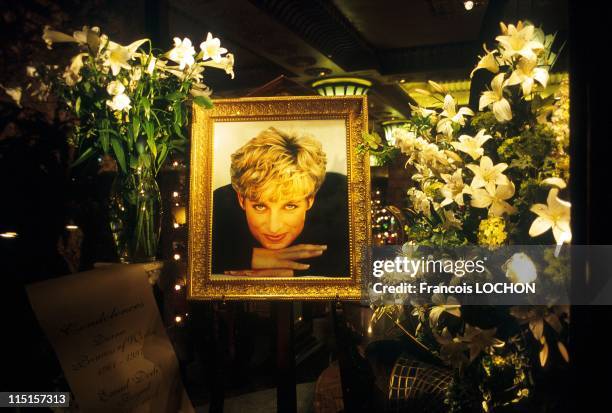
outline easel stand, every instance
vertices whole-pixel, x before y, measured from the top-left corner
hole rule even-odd
[[[368,375],[369,369],[363,365],[365,362],[358,354],[355,343],[345,317],[343,304],[337,300],[332,303],[331,309],[332,327],[334,336],[332,350],[338,361],[339,366],[343,400],[345,413],[364,413],[372,411],[370,404],[371,382],[372,378]]]
[[[293,302],[289,301],[273,302],[273,309],[276,320],[276,354],[277,376],[277,412],[297,413],[296,375],[294,341],[294,327]]]
[[[214,357],[211,358],[212,363],[213,379],[211,385],[211,393],[209,413],[223,413],[224,401],[224,388],[226,379],[224,362],[226,353],[223,347],[223,341],[220,329],[220,319],[225,316],[226,310],[226,306],[225,302],[221,303],[216,302],[211,304],[212,312],[212,331],[213,349]]]
[[[277,413],[297,413],[296,371],[294,341],[294,326],[293,301],[279,301],[272,303],[272,312],[276,325]],[[354,359],[354,343],[352,343],[351,334],[347,326],[340,301],[336,300],[331,303],[331,319],[333,335],[333,345],[332,351],[339,363],[344,403],[344,412],[349,413],[359,413],[367,411],[367,394],[360,381],[360,373]],[[226,351],[222,348],[223,342],[220,327],[220,322],[225,316],[225,303],[215,303],[212,307],[213,312],[212,325],[215,357],[213,364],[214,378],[211,391],[210,413],[223,413],[223,406],[225,376],[223,362]]]

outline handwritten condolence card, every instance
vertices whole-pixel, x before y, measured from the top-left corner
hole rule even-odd
[[[27,288],[31,304],[38,319],[57,355],[73,394],[79,411],[105,411],[166,413],[173,412],[190,413],[194,411],[180,380],[177,360],[171,344],[167,336],[148,280],[144,264],[111,265],[90,271],[33,284]]]

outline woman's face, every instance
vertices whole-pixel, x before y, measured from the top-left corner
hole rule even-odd
[[[258,240],[263,247],[269,249],[281,249],[290,246],[303,230],[305,221],[306,211],[311,208],[314,201],[313,197],[294,199],[279,200],[274,202],[265,200],[253,201],[238,195],[238,198],[241,206],[245,211],[247,221],[249,229],[256,240]]]

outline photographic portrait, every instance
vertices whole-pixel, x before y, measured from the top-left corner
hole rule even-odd
[[[268,121],[217,123],[214,129],[213,155],[216,161],[213,168],[212,274],[262,276],[299,276],[314,275],[338,277],[349,275],[348,191],[345,128],[342,120],[300,120],[296,121]]]
[[[201,286],[205,294],[224,298],[241,297],[241,290],[252,298],[271,289],[278,298],[317,295],[316,285],[320,284],[319,293],[336,288],[334,296],[342,289],[356,293],[359,255],[357,244],[369,230],[364,214],[368,205],[362,196],[357,197],[348,189],[360,187],[356,179],[366,173],[364,156],[356,152],[364,125],[363,98],[284,97],[224,100],[216,101],[214,109],[201,111],[204,118],[195,117],[192,133],[189,256],[191,286]],[[194,298],[202,298],[194,288],[189,288]],[[366,190],[367,182],[363,181],[361,190]],[[279,111],[269,111],[276,106]]]

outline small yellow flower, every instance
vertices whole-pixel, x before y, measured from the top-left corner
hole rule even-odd
[[[492,361],[495,366],[503,366],[506,364],[506,360],[502,356],[498,355],[494,355],[492,358]]]
[[[480,222],[478,230],[478,243],[491,249],[495,249],[504,244],[508,236],[506,231],[504,218],[499,217],[490,217]]]

